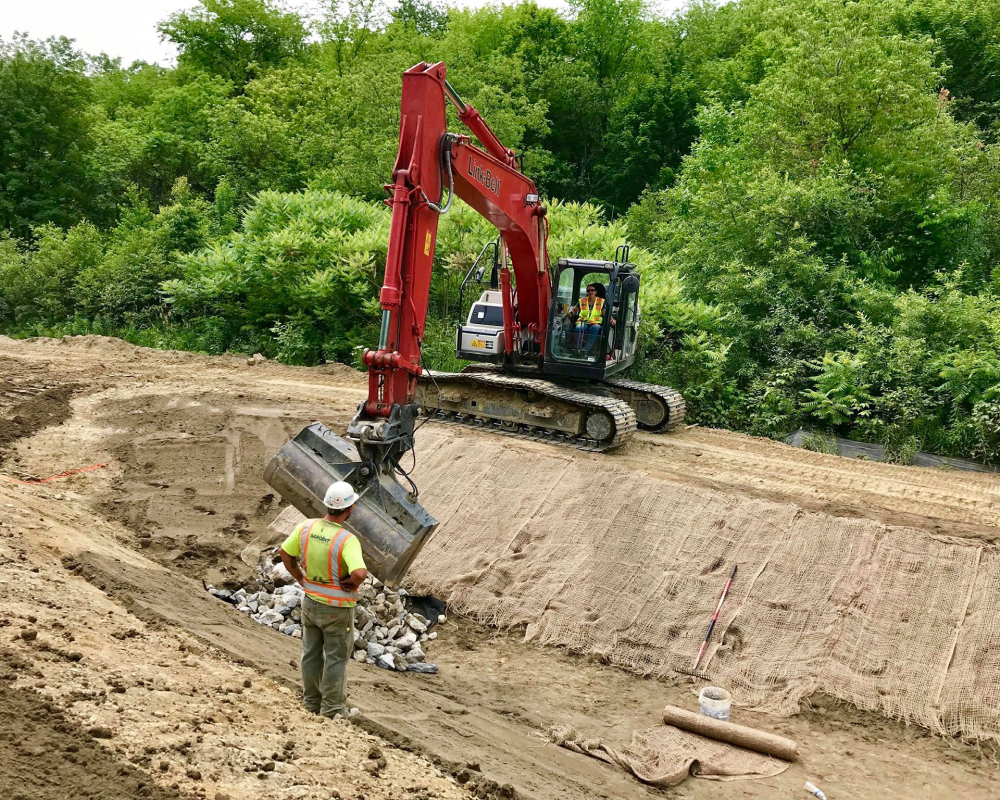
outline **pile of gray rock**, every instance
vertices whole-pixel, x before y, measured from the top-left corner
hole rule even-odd
[[[436,673],[439,667],[426,661],[425,647],[439,634],[430,628],[447,620],[443,614],[431,620],[407,608],[408,595],[405,589],[388,589],[370,574],[360,588],[355,615],[354,646],[353,659],[390,670]],[[262,554],[257,570],[260,576],[255,585],[241,588],[235,591],[207,586],[208,591],[214,596],[233,605],[257,623],[269,626],[283,634],[298,638],[302,636],[301,615],[304,592],[280,562],[275,562],[273,551]]]
[[[369,576],[360,588],[355,620],[354,659],[388,669],[434,673],[438,671],[437,665],[426,663],[424,645],[437,638],[437,632],[430,630],[436,623],[446,621],[442,614],[432,621],[406,608],[406,589],[388,590],[374,576]]]
[[[214,596],[236,605],[238,611],[249,615],[257,623],[267,625],[284,634],[301,639],[301,605],[304,593],[300,586],[294,584],[275,587],[272,593],[262,589],[257,590],[242,588],[234,592],[224,589],[209,588],[209,592]]]

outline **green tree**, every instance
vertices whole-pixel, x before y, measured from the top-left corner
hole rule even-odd
[[[604,200],[619,193],[610,173],[615,169],[601,169],[602,156],[613,110],[618,98],[628,93],[635,80],[647,64],[651,41],[646,20],[647,8],[643,0],[578,0],[570,5],[575,16],[568,31],[565,55],[551,57],[538,80],[539,93],[549,106],[550,135],[543,140],[546,148],[554,154],[557,164],[545,188],[559,196],[581,200]]]
[[[416,33],[422,36],[431,36],[445,32],[448,22],[448,12],[432,2],[425,0],[399,0],[398,4],[391,12],[394,21],[405,29],[411,29]]]
[[[262,193],[245,216],[241,229],[210,247],[179,259],[180,275],[162,286],[174,319],[191,323],[207,317],[224,320],[226,347],[259,348],[297,363],[314,363],[321,353],[349,361],[356,345],[368,344],[376,332],[378,316],[376,270],[384,264],[389,217],[386,209],[335,194],[316,191],[294,194]]]
[[[47,223],[68,226],[93,209],[94,201],[87,160],[91,137],[91,86],[84,72],[85,61],[69,39],[61,38],[37,42],[17,34],[13,40],[0,42],[0,227],[12,231],[15,236],[29,237],[33,227]]]
[[[857,329],[894,325],[901,310],[892,303],[895,291],[932,282],[936,273],[959,271],[970,288],[981,284],[994,260],[996,224],[989,194],[991,149],[977,142],[974,130],[953,120],[949,100],[939,94],[940,78],[933,42],[922,36],[900,36],[883,4],[797,0],[778,7],[763,0],[746,5],[754,29],[751,62],[766,64],[763,72],[733,104],[708,103],[698,115],[700,135],[675,187],[658,194],[648,194],[629,214],[630,229],[637,241],[661,250],[683,278],[686,293],[719,309],[714,332],[728,344],[724,380],[715,379],[717,404],[704,396],[700,405],[705,421],[777,433],[776,408],[790,425],[804,412],[841,425],[860,412],[825,385],[814,387],[809,377],[826,352],[842,351],[853,359]],[[873,417],[907,427],[942,424],[935,404],[899,397],[896,410],[880,403],[909,379],[929,393],[936,378],[925,371],[903,377],[897,370],[883,381],[861,376],[857,386],[871,386]],[[852,369],[860,375],[890,357],[881,349],[861,355]],[[776,49],[772,60],[758,58],[767,41]],[[873,422],[862,421],[873,439],[884,436]],[[665,356],[669,362],[683,358],[683,350]]]
[[[0,321],[13,328],[39,323],[53,324],[71,318],[78,308],[78,295],[75,289],[75,282],[79,274],[100,264],[103,258],[103,242],[100,234],[89,222],[83,222],[66,232],[50,223],[34,229],[32,245],[20,244],[5,234],[0,234]]]
[[[647,13],[647,6],[644,0],[571,0],[570,6],[576,16],[574,30],[577,41],[578,55],[589,65],[592,74],[600,88],[612,93],[621,86],[622,82],[630,78],[644,55],[643,40],[645,32],[644,19]]]
[[[833,427],[850,422],[856,415],[867,415],[870,398],[867,385],[860,382],[860,376],[863,372],[865,363],[846,351],[833,354],[825,354],[821,363],[811,364],[819,373],[815,379],[816,388],[806,392],[803,410]]]
[[[982,132],[995,138],[1000,132],[994,127],[1000,115],[1000,6],[990,0],[911,0],[898,4],[897,23],[902,31],[921,33],[933,37],[938,49],[940,61],[946,69],[944,83],[954,100],[953,112],[959,120],[974,122]]]
[[[683,48],[682,30],[678,25],[661,26],[646,69],[634,76],[627,90],[617,94],[614,100],[594,172],[599,197],[619,213],[624,213],[644,191],[667,188],[673,183],[683,158],[688,153],[697,133],[695,114],[700,94],[689,72]]]
[[[179,275],[178,261],[181,256],[202,249],[213,236],[219,235],[214,208],[191,190],[185,179],[179,179],[173,188],[169,203],[153,213],[135,189],[130,192],[118,223],[106,238],[102,257],[78,270],[74,277],[72,294],[76,301],[74,310],[89,318],[97,318],[112,324],[148,324],[162,319],[162,298],[159,291],[161,282]]]
[[[239,90],[255,75],[267,69],[283,65],[301,54],[306,40],[306,28],[299,16],[265,0],[201,0],[200,6],[188,11],[177,12],[158,26],[162,38],[177,45],[179,50],[178,67],[184,70],[201,71],[223,78]]]
[[[328,43],[338,75],[342,77],[344,73],[362,54],[375,37],[377,32],[388,22],[388,14],[379,0],[332,0],[319,27],[324,42]]]
[[[111,112],[102,110],[95,123],[90,161],[97,186],[103,196],[119,202],[130,186],[137,186],[147,193],[154,204],[167,203],[176,180],[183,176],[195,190],[207,194],[212,190],[219,175],[219,168],[212,160],[214,141],[225,131],[224,121],[232,117],[231,85],[223,79],[204,74],[195,74],[183,82],[174,74],[150,74],[143,68],[136,79],[138,97],[113,106]],[[121,79],[131,87],[131,75]]]

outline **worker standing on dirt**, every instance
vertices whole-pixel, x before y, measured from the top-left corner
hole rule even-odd
[[[324,500],[327,512],[323,518],[302,521],[282,544],[280,554],[286,568],[305,591],[301,614],[303,648],[301,662],[305,706],[310,712],[331,718],[339,714],[348,716],[344,703],[347,664],[353,649],[353,622],[358,588],[368,575],[360,543],[356,536],[343,527],[359,497],[349,482],[337,481],[328,488]]]

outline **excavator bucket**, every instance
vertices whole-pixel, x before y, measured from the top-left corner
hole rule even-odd
[[[389,587],[396,586],[438,523],[391,475],[370,473],[356,447],[321,424],[315,423],[304,429],[272,458],[264,472],[265,481],[309,519],[325,515],[323,499],[329,484],[339,480],[349,481],[361,496],[345,526],[359,537],[368,570]]]

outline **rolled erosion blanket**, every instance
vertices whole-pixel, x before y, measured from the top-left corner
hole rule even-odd
[[[664,708],[663,719],[664,723],[693,733],[789,761],[795,761],[798,755],[796,743],[790,739],[744,726],[712,718],[669,705]]]

